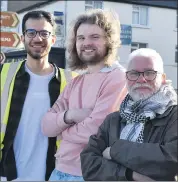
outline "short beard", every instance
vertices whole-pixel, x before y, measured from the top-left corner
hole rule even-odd
[[[134,92],[130,91],[132,92],[129,91],[130,96],[132,97],[133,101],[146,100],[147,99],[152,95],[154,94],[152,93],[148,94],[138,93]]]
[[[104,59],[93,59],[88,61],[84,61],[82,58],[82,60],[80,59],[82,63],[86,65],[87,66],[91,65],[95,65],[99,64],[99,63],[104,61]]]
[[[49,53],[45,51],[46,52],[40,53],[34,53],[36,52],[33,53],[29,48],[28,50],[28,45],[26,44],[24,45],[27,53],[30,57],[36,60],[39,60],[43,58],[44,57],[49,54]],[[49,51],[50,51],[50,50],[49,49]]]
[[[43,56],[41,55],[35,54],[37,55],[32,54],[29,50],[29,52],[27,52],[32,58],[36,60],[40,60]]]
[[[48,53],[44,52],[46,53],[42,52],[44,53],[35,53],[31,52],[28,48],[26,48],[27,54],[31,57],[36,60],[39,60],[46,56]]]
[[[85,66],[92,65],[96,65],[104,61],[106,56],[106,54],[104,55],[96,54],[88,59],[83,56],[82,53],[79,55],[79,58],[83,64],[87,65]]]

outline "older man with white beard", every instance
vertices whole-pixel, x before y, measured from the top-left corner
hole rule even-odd
[[[147,181],[154,180],[160,180],[173,181],[178,170],[177,147],[178,142],[177,123],[177,95],[172,86],[170,81],[166,80],[166,76],[163,69],[163,62],[161,56],[154,50],[146,48],[142,49],[139,49],[131,53],[128,60],[127,72],[126,73],[128,93],[121,105],[120,110],[107,116],[104,122],[100,127],[97,135],[92,135],[87,146],[81,154],[82,173],[85,180],[100,180],[104,181],[107,180],[111,181],[124,180]]]

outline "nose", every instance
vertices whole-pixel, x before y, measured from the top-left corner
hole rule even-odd
[[[89,38],[85,38],[83,42],[83,45],[90,45],[91,44],[91,40]]]
[[[138,76],[137,82],[142,83],[146,83],[147,82],[143,75],[143,73],[140,73],[139,78]]]
[[[44,40],[40,37],[39,33],[38,31],[36,35],[33,39],[33,40],[40,41]]]

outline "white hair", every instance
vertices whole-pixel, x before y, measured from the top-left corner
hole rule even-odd
[[[155,58],[151,60],[154,60],[157,65],[158,70],[156,70],[162,73],[164,72],[163,63],[163,61],[159,53],[152,49],[148,48],[141,48],[139,49],[138,49],[132,52],[129,56],[127,62],[127,68],[128,68],[131,62],[135,57],[140,56],[141,56],[149,58],[153,58],[153,57]]]

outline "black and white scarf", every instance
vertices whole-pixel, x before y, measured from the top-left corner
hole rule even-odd
[[[178,104],[177,103],[177,95],[174,89],[171,85],[170,83],[165,83],[167,84],[162,85],[158,92],[157,92],[150,97],[144,100],[140,100],[136,102],[134,102],[129,94],[126,97],[121,104],[120,109],[120,114],[122,118],[126,121],[126,125],[121,132],[120,137],[120,139],[123,139],[135,142],[142,143],[143,141],[143,135],[144,127],[146,122],[155,118],[157,113],[158,114],[163,114],[170,106]]]

